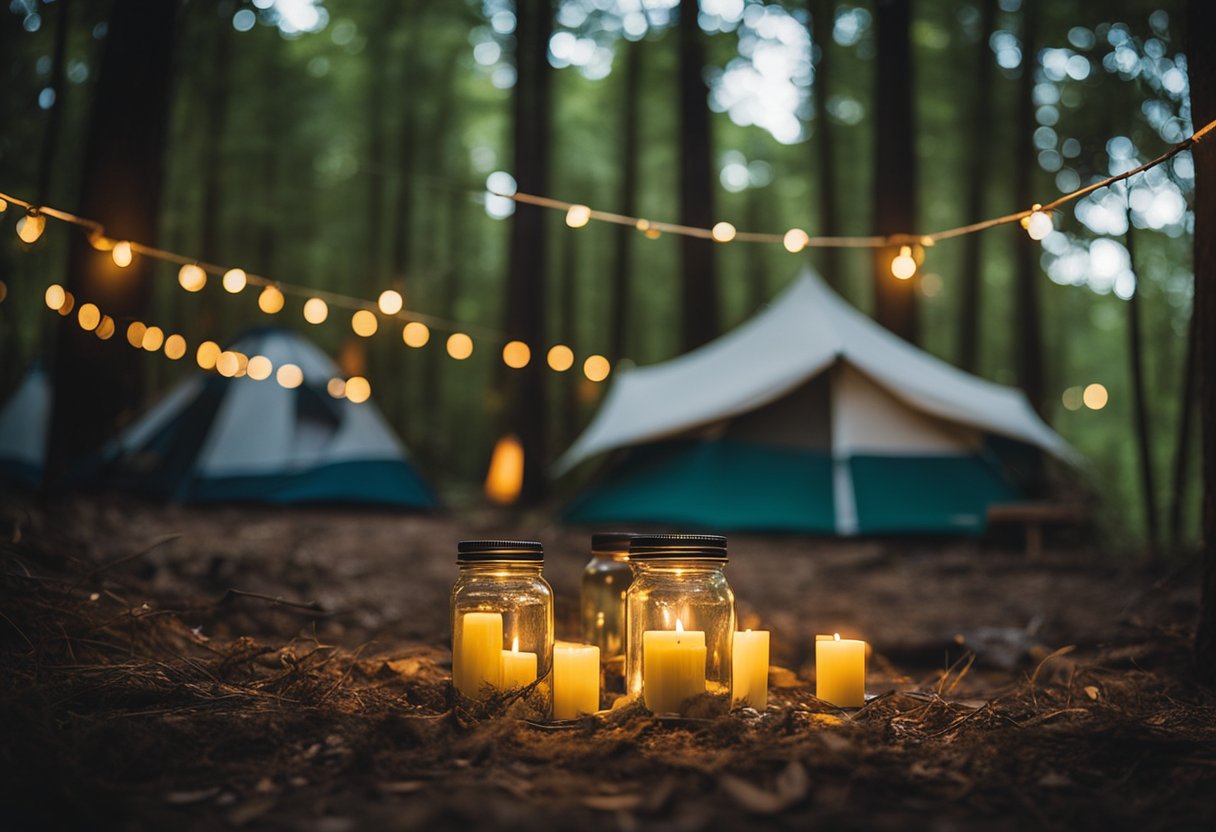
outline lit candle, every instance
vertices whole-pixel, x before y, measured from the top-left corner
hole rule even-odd
[[[496,688],[501,686],[502,666],[503,622],[501,612],[471,612],[462,616],[454,641],[453,660],[453,678],[456,688],[464,695],[473,698],[481,698],[486,685]]]
[[[769,631],[757,631],[747,630],[743,632],[735,632],[732,650],[732,697],[733,701],[763,712],[767,706],[770,635]]]
[[[865,684],[865,656],[866,644],[863,640],[843,639],[836,633],[834,637],[816,636],[816,697],[839,707],[860,707],[864,704]]]
[[[511,651],[501,650],[501,682],[500,687],[505,690],[529,685],[537,679],[537,654],[533,652],[522,652],[518,650],[519,638],[514,637]]]
[[[643,633],[643,697],[646,708],[655,713],[678,712],[685,701],[705,692],[706,671],[705,667],[706,659],[705,633],[701,631],[684,631],[681,621],[677,620],[675,631],[650,630]]]
[[[554,720],[571,720],[583,714],[594,713],[599,710],[600,684],[600,651],[598,646],[566,642],[556,642],[554,646],[554,693],[553,716]]]

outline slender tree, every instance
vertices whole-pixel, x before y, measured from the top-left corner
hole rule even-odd
[[[834,133],[831,127],[828,106],[832,65],[830,58],[834,20],[835,0],[808,0],[808,28],[811,39],[813,58],[816,51],[818,60],[814,67],[812,95],[814,106],[814,126],[812,146],[815,156],[814,162],[818,171],[818,186],[816,190],[818,214],[818,234],[835,237],[840,231],[836,177],[836,150]],[[835,288],[842,287],[841,262],[838,248],[824,247],[819,250],[820,264],[826,281]]]
[[[1044,404],[1044,392],[1042,345],[1042,328],[1038,297],[1041,274],[1038,266],[1039,246],[1020,229],[1016,229],[1015,256],[1014,306],[1015,362],[1018,382],[1035,409],[1041,412]],[[1018,112],[1016,120],[1016,158],[1014,168],[1015,204],[1028,209],[1033,202],[1033,175],[1037,165],[1037,154],[1033,141],[1033,134],[1036,128],[1033,92],[1038,61],[1036,31],[1039,0],[1024,0],[1022,7],[1022,63],[1018,91]]]
[[[643,46],[641,42],[626,42],[623,47],[621,140],[621,157],[618,202],[618,210],[627,215],[636,215],[638,176],[640,152],[640,116],[642,61]],[[614,228],[614,270],[611,299],[610,357],[614,363],[627,355],[627,336],[629,329],[632,263],[631,258],[632,243],[637,231],[624,225]]]
[[[1192,451],[1192,426],[1196,395],[1196,362],[1197,326],[1193,313],[1188,328],[1186,350],[1182,374],[1182,390],[1179,407],[1171,485],[1171,499],[1169,511],[1169,547],[1176,551],[1184,545],[1184,521],[1188,479],[1189,462]]]
[[[203,10],[210,23],[211,39],[210,69],[206,79],[204,110],[207,139],[203,142],[201,163],[202,185],[200,216],[200,252],[203,258],[211,262],[223,262],[220,241],[223,187],[223,161],[222,154],[223,138],[227,132],[231,83],[232,43],[234,31],[231,25],[232,3],[221,3],[218,16],[215,9],[209,7]],[[202,299],[202,314],[208,329],[212,329],[215,315],[214,293],[204,293]]]
[[[1198,338],[1198,365],[1200,421],[1202,436],[1203,504],[1202,509],[1202,582],[1200,615],[1196,639],[1197,668],[1201,677],[1210,683],[1216,683],[1216,358],[1216,196],[1216,140],[1210,136],[1193,147],[1196,172],[1194,254],[1194,309]],[[1216,54],[1211,49],[1206,35],[1216,30],[1216,5],[1205,0],[1187,0],[1188,66],[1192,120],[1195,125],[1203,125],[1216,118]]]
[[[910,35],[911,0],[876,0],[877,69],[874,107],[875,121],[874,229],[877,234],[910,233],[916,230],[917,171],[915,143],[912,49]],[[893,279],[890,266],[898,250],[886,248],[876,251],[873,274],[876,319],[896,334],[914,343],[920,338],[914,281]]]
[[[679,217],[682,224],[707,228],[714,224],[714,200],[711,122],[708,107],[708,88],[704,77],[705,51],[703,36],[698,21],[698,0],[681,0],[677,30],[679,62],[678,77],[679,148],[677,153],[679,169]],[[691,350],[713,339],[718,333],[720,315],[714,244],[711,240],[684,236],[680,240],[681,268],[681,329],[683,350]]]
[[[37,187],[37,202],[42,203],[50,201],[52,177],[61,124],[65,89],[66,51],[67,34],[69,29],[71,0],[62,0],[58,4],[54,34],[54,43],[50,83],[47,88],[53,93],[47,113],[45,132],[40,153]]]
[[[505,328],[510,337],[531,345],[538,355],[522,370],[511,376],[507,396],[507,421],[509,431],[520,437],[525,456],[524,482],[521,497],[527,503],[543,498],[547,482],[549,419],[547,403],[547,372],[540,350],[546,342],[547,237],[545,215],[541,208],[520,204],[511,220]],[[548,45],[552,29],[552,0],[516,0],[516,59],[517,79],[514,91],[514,168],[518,188],[525,192],[547,194],[550,169],[551,71],[548,61]]]
[[[975,222],[984,218],[984,209],[992,133],[993,61],[989,40],[995,24],[996,0],[980,0],[981,13],[979,38],[976,51],[968,134],[966,198],[967,221]],[[959,308],[957,363],[965,370],[974,372],[979,368],[982,277],[983,271],[981,258],[983,234],[971,234],[962,239],[961,297]]]
[[[1143,361],[1143,330],[1140,281],[1136,265],[1135,231],[1131,221],[1130,207],[1128,213],[1128,228],[1125,239],[1132,270],[1136,277],[1136,284],[1127,303],[1127,319],[1128,353],[1133,402],[1134,428],[1136,437],[1141,489],[1141,496],[1147,531],[1150,557],[1155,562],[1159,555],[1159,530],[1154,473],[1151,435],[1145,389]]]
[[[113,4],[100,63],[81,175],[79,214],[102,221],[110,237],[155,243],[163,177],[162,165],[170,101],[172,57],[178,4],[152,0],[118,0]],[[54,391],[48,460],[48,481],[67,472],[73,464],[101,446],[119,424],[124,414],[140,403],[142,363],[135,352],[115,341],[103,344],[66,316],[60,324],[54,367]],[[120,324],[145,315],[149,301],[152,262],[142,257],[121,272],[110,260],[93,249],[82,235],[73,235],[66,284],[79,303],[94,302]]]

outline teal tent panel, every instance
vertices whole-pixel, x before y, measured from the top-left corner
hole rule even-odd
[[[997,465],[981,456],[955,457],[929,456],[855,456],[849,459],[857,510],[859,534],[874,534],[910,532],[965,534],[982,534],[986,527],[986,515],[989,504],[1016,500],[1022,496]]]
[[[433,508],[439,505],[436,497],[415,469],[406,463],[392,460],[372,460],[337,463],[309,469],[296,473],[192,479],[188,487],[187,500],[197,502],[249,501],[276,504],[307,503],[361,503],[409,507]]]
[[[719,441],[678,441],[655,443],[629,449],[604,480],[588,489],[565,510],[564,519],[572,523],[596,523],[619,522],[676,525],[688,528],[741,531],[778,531],[832,533],[835,529],[831,460],[826,453],[723,440]]]

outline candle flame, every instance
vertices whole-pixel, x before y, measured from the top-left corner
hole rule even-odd
[[[684,632],[684,627],[683,629],[682,622],[677,618],[676,625],[676,632]]]
[[[519,641],[518,636],[513,637],[512,652],[514,653],[518,653]],[[839,636],[836,637],[839,638]]]
[[[840,641],[840,635],[839,633],[835,633],[834,636],[834,638],[836,641]]]
[[[749,634],[753,631],[749,628],[745,630],[745,633]]]

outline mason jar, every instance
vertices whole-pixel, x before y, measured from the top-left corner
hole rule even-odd
[[[598,646],[604,671],[604,688],[607,693],[623,693],[626,628],[625,597],[633,577],[628,558],[630,539],[635,535],[627,532],[600,532],[592,535],[591,544],[592,556],[583,571],[580,596],[580,612],[583,641]]]
[[[554,606],[552,589],[543,576],[543,546],[537,541],[477,540],[459,542],[457,564],[460,572],[451,592],[452,660],[454,688],[461,697],[483,701],[503,694],[505,702],[523,704],[514,711],[524,718],[548,719],[552,700],[552,661],[554,637]]]
[[[732,673],[732,646],[736,620],[734,596],[723,571],[727,561],[726,538],[715,535],[683,534],[636,535],[630,542],[629,562],[634,576],[626,594],[627,637],[626,680],[629,694],[639,697],[646,708],[655,713],[716,713],[729,711]]]

